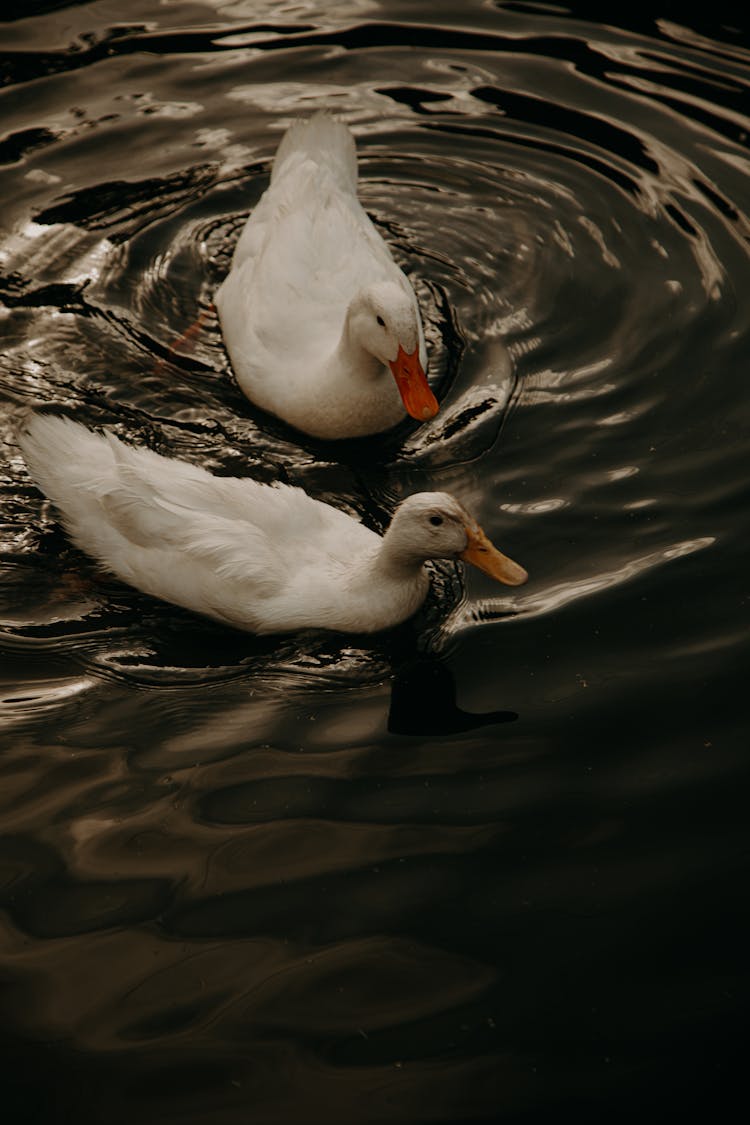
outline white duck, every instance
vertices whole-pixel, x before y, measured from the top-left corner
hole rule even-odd
[[[98,435],[65,417],[33,416],[18,440],[33,479],[57,506],[73,542],[119,578],[145,592],[233,626],[261,634],[317,627],[354,632],[372,632],[398,625],[420,608],[430,583],[424,563],[427,559],[466,559],[501,581],[514,586],[527,580],[526,571],[494,548],[478,526],[457,501],[445,493],[419,493],[400,504],[383,538],[346,513],[308,496],[303,490],[282,484],[266,485],[249,479],[219,478],[198,467],[124,444],[111,434]]]
[[[421,422],[435,415],[439,407],[425,377],[426,351],[420,315],[414,291],[357,198],[357,165],[354,141],[348,127],[320,111],[306,121],[293,124],[283,137],[274,161],[270,185],[248,219],[235,250],[230,271],[214,296],[224,338],[238,384],[250,400],[308,434],[325,439],[351,438],[384,431],[404,419],[404,410]]]

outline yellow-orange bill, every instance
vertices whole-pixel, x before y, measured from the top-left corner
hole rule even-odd
[[[409,415],[420,421],[424,421],[435,416],[439,408],[438,403],[428,383],[418,355],[418,346],[410,355],[399,345],[397,358],[389,363],[405,408]]]
[[[468,542],[466,548],[460,557],[464,560],[471,563],[490,576],[507,585],[516,586],[525,583],[528,578],[528,573],[518,564],[497,550],[478,526],[466,527]]]

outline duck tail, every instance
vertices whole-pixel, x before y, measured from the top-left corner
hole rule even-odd
[[[294,122],[284,135],[277,151],[272,172],[272,181],[277,178],[289,160],[298,153],[329,170],[342,188],[356,193],[357,179],[357,163],[354,139],[348,127],[324,110],[320,110],[307,119]]]
[[[33,413],[26,421],[22,431],[18,436],[18,443],[32,478],[55,503],[68,494],[94,487],[101,488],[112,473],[113,462],[104,437],[93,433],[67,417]]]

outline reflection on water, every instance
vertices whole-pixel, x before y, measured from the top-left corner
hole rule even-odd
[[[747,38],[706,13],[675,22],[521,4],[268,3],[135,1],[125,21],[104,4],[40,5],[3,25],[0,424],[0,959],[4,1081],[0,1105],[8,1121],[157,1122],[547,1121],[566,1110],[585,1120],[634,1119],[647,1105],[718,1109],[740,1076],[737,1027],[748,996],[744,926],[746,734],[739,671],[748,642],[745,589],[748,321]],[[27,475],[13,436],[24,411],[40,403],[216,472],[290,481],[383,529],[400,496],[429,487],[453,492],[532,577],[522,591],[501,596],[489,578],[437,564],[429,601],[415,619],[387,636],[259,638],[232,632],[145,597],[100,574],[71,546]],[[253,407],[236,389],[211,304],[247,215],[268,184],[269,162],[290,119],[323,106],[337,111],[358,137],[362,201],[420,297],[440,414],[423,428],[408,422],[382,438],[335,444],[310,440]]]
[[[439,660],[422,657],[401,668],[392,683],[388,730],[396,734],[429,735],[448,735],[467,731],[490,724],[514,721],[518,716],[515,712],[498,710],[477,714],[466,711],[457,706],[454,680],[449,668]]]
[[[711,546],[715,541],[713,537],[706,537],[677,544],[658,552],[626,562],[614,571],[553,586],[530,596],[515,599],[505,598],[486,599],[472,608],[469,615],[472,622],[490,621],[497,618],[517,614],[548,614],[580,598],[590,596],[610,587],[631,581],[640,574],[649,570],[660,563],[676,559]]]

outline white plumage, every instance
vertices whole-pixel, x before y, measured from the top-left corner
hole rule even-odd
[[[310,627],[367,633],[394,626],[411,616],[423,602],[430,582],[423,562],[431,558],[464,558],[513,586],[527,580],[524,570],[495,550],[461,505],[445,493],[420,493],[402,502],[383,538],[342,511],[308,496],[303,490],[282,484],[266,485],[247,479],[219,478],[198,467],[124,444],[111,434],[99,435],[66,418],[39,415],[32,417],[18,441],[33,478],[59,509],[66,528],[75,544],[124,581],[149,594],[242,629],[264,634]]]
[[[215,296],[224,339],[239,386],[250,400],[305,432],[328,440],[383,432],[403,419],[406,411],[423,422],[439,409],[425,378],[426,352],[422,324],[414,290],[357,199],[357,163],[353,137],[347,127],[322,111],[289,127],[275,156],[270,185],[249,217],[236,246],[231,268]]]

